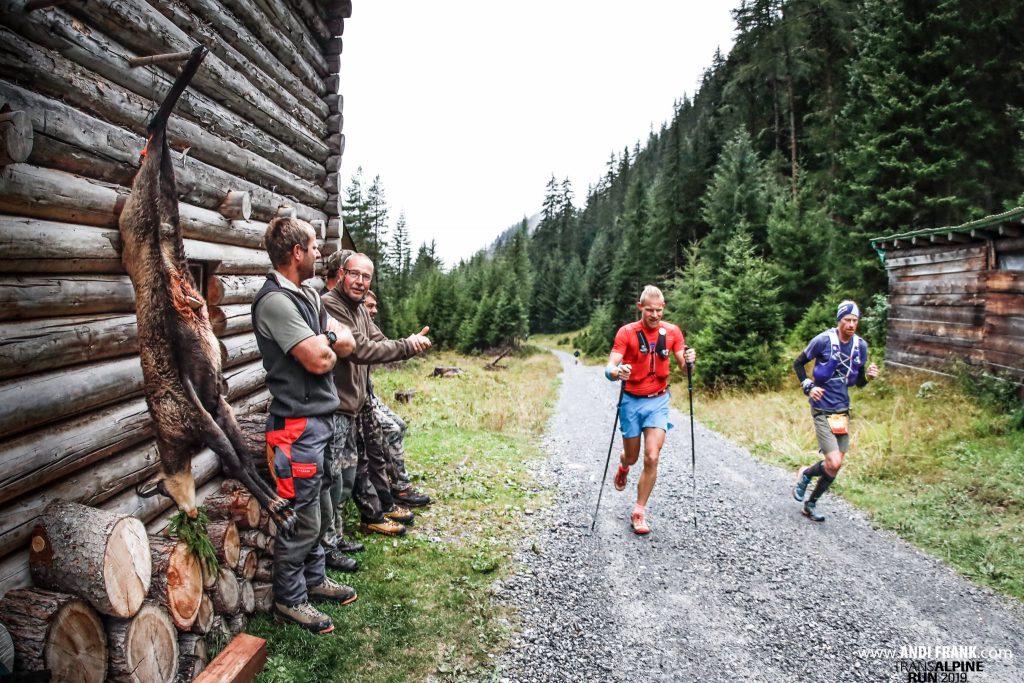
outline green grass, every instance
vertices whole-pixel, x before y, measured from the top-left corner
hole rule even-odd
[[[576,351],[580,351],[579,361],[587,365],[597,365],[607,363],[608,353],[597,356],[588,355],[573,344],[573,340],[587,330],[585,329],[561,333],[543,334],[534,334],[530,336],[530,343],[539,347],[547,349],[554,349],[572,354]]]
[[[405,538],[361,537],[353,528],[352,536],[368,546],[358,557],[363,568],[353,575],[331,574],[358,589],[359,601],[344,607],[326,609],[336,623],[335,634],[316,637],[297,628],[278,625],[266,615],[253,620],[246,631],[268,640],[269,658],[258,682],[345,681],[482,680],[493,674],[489,655],[502,648],[509,621],[488,592],[492,583],[513,569],[516,542],[527,530],[529,512],[549,502],[526,470],[530,461],[542,457],[536,443],[554,403],[558,361],[548,353],[537,353],[504,359],[505,370],[483,370],[488,359],[436,353],[425,359],[410,361],[399,370],[374,372],[376,392],[407,420],[407,465],[417,487],[430,493],[435,503],[417,514],[416,523]],[[466,373],[450,378],[427,378],[434,366],[461,366]],[[418,392],[408,406],[392,401],[395,389],[414,389]]]
[[[831,489],[868,513],[873,522],[947,562],[966,577],[1024,601],[1024,434],[1010,428],[1010,416],[997,414],[960,392],[952,382],[914,373],[890,373],[862,390],[852,389],[851,447],[842,472]],[[750,395],[737,392],[698,396],[694,414],[709,426],[746,446],[757,458],[791,469],[813,463],[818,456],[807,403],[794,382],[781,391]],[[685,411],[687,407],[677,397],[675,406]]]

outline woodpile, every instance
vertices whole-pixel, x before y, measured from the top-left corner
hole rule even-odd
[[[339,59],[349,0],[184,0],[174,3],[128,3],[112,0],[42,3],[26,12],[26,0],[9,0],[0,20],[0,139],[0,339],[0,603],[0,619],[15,638],[18,671],[50,671],[54,680],[192,681],[209,663],[206,639],[240,632],[250,614],[270,609],[274,525],[243,488],[221,482],[219,458],[207,449],[192,456],[199,502],[207,501],[220,569],[211,574],[183,543],[164,534],[171,500],[138,495],[158,471],[152,423],[142,393],[133,289],[122,265],[118,221],[147,136],[146,126],[181,66],[165,57],[203,45],[211,52],[168,123],[186,257],[204,296],[220,346],[229,401],[238,416],[253,415],[251,439],[260,443],[268,399],[249,309],[269,265],[262,241],[267,221],[286,212],[315,224],[325,254],[353,245],[340,220],[340,161],[345,147]],[[212,680],[237,680],[263,663],[249,641],[250,660],[237,659]]]

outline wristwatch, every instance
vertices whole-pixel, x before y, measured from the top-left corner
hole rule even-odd
[[[327,338],[330,346],[333,347],[337,341],[337,335],[332,331],[327,331],[323,333]]]

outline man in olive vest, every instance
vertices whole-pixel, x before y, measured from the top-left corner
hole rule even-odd
[[[333,505],[330,496],[330,466],[327,448],[333,429],[333,414],[340,402],[331,374],[338,358],[352,354],[355,342],[350,330],[327,315],[315,290],[300,284],[314,275],[315,262],[319,258],[314,229],[308,223],[294,218],[276,218],[267,226],[264,241],[273,267],[252,305],[253,326],[267,375],[265,380],[272,397],[265,436],[268,449],[273,449],[273,470],[279,495],[291,501],[296,520],[292,535],[277,534],[274,553],[273,587],[276,617],[316,633],[330,633],[334,628],[331,618],[310,604],[310,600],[344,605],[357,599],[354,589],[336,582],[326,575],[323,549],[319,542],[332,518]]]

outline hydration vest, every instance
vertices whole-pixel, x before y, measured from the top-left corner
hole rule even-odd
[[[824,363],[816,363],[813,372],[815,383],[820,386],[834,379],[842,379],[847,387],[855,385],[864,361],[861,351],[861,338],[854,333],[852,341],[850,360],[849,364],[843,363],[840,368],[840,342],[836,328],[832,328],[827,331],[830,348],[828,361]],[[839,378],[835,377],[839,369]]]
[[[660,379],[668,378],[670,372],[669,357],[670,352],[667,346],[667,330],[663,327],[659,327],[657,342],[652,350],[644,332],[642,321],[636,323],[635,333],[637,337],[639,353],[643,356],[647,356],[651,359],[646,365],[646,371],[644,375],[635,374],[630,377],[630,381],[640,381],[653,374]]]

